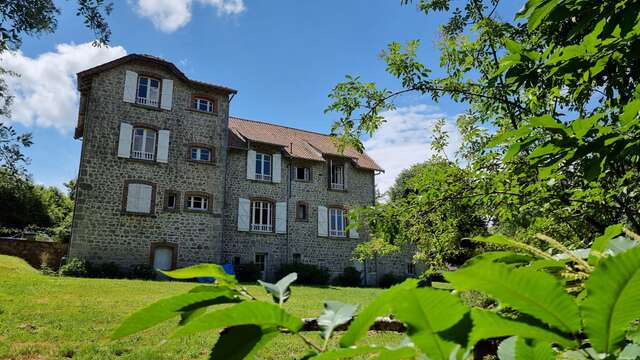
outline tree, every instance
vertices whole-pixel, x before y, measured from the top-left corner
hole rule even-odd
[[[460,8],[452,8],[449,0],[420,0],[416,5],[423,12],[450,11],[452,15],[441,27],[438,45],[445,76],[437,77],[415,57],[419,41],[412,41],[404,46],[392,42],[383,53],[388,72],[399,79],[401,86],[398,90],[378,89],[374,83],[352,76],[335,86],[330,95],[333,101],[326,110],[341,113],[332,129],[341,144],[362,149],[361,135],[375,133],[382,121],[381,111],[393,109],[393,100],[402,94],[413,92],[431,96],[437,102],[443,95],[468,105],[468,110],[457,121],[465,142],[460,153],[468,162],[467,168],[475,181],[469,192],[459,195],[477,199],[489,210],[491,223],[516,235],[534,225],[551,224],[562,230],[561,238],[577,245],[587,241],[611,223],[626,222],[636,231],[640,225],[638,155],[640,135],[637,113],[640,106],[636,90],[640,64],[632,54],[638,45],[638,26],[635,20],[640,5],[630,1],[628,6],[620,6],[615,2],[583,2],[579,1],[547,2],[531,0],[513,22],[501,21],[496,12],[499,1],[468,0]],[[495,129],[493,133],[483,132],[482,127]]]

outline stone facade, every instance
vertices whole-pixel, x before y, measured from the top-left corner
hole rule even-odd
[[[368,237],[364,230],[340,238],[318,235],[319,207],[347,209],[374,204],[374,176],[378,165],[365,155],[335,153],[325,135],[229,117],[229,102],[235,90],[189,80],[173,64],[145,55],[130,55],[79,74],[80,110],[76,134],[83,142],[69,255],[95,262],[114,262],[124,267],[153,263],[157,248],[171,249],[174,268],[203,262],[226,263],[256,263],[256,254],[266,257],[265,278],[273,280],[281,264],[299,261],[327,267],[333,276],[340,274],[346,266],[355,266],[367,271],[367,283],[375,283],[380,275],[388,271],[406,275],[408,257],[371,261],[363,265],[352,262],[352,250]],[[143,160],[121,157],[122,123],[169,133],[167,161]],[[262,233],[238,228],[240,199],[261,199],[276,204],[286,203],[286,228]],[[144,106],[124,101],[128,73],[150,75],[172,86],[171,109]],[[281,158],[280,182],[249,180],[247,165],[249,150],[277,155]],[[152,187],[151,210],[145,214],[127,212],[129,184],[142,184]],[[329,166],[331,162],[344,164],[346,190],[329,190]],[[191,161],[190,150],[194,144],[213,150],[213,162]],[[217,110],[211,113],[192,109],[193,94],[214,100]],[[204,211],[188,210],[187,201],[190,193],[208,198],[208,208]],[[294,169],[301,166],[310,168],[310,181],[297,181],[293,176]],[[297,219],[296,209],[298,203],[307,204],[307,219]],[[166,208],[170,194],[176,198],[175,209]],[[258,128],[259,136],[246,129]],[[297,137],[295,152],[292,137]],[[266,124],[273,128],[260,130]]]

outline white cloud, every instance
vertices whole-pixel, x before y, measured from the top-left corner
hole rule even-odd
[[[6,76],[5,79],[14,98],[11,121],[20,123],[26,126],[49,127],[65,131],[74,127],[77,118],[79,94],[76,87],[76,73],[117,58],[126,55],[126,51],[122,46],[110,47],[95,47],[90,43],[82,44],[58,44],[54,52],[43,53],[33,58],[26,56],[21,52],[6,52],[0,55],[0,66],[17,74],[20,76]]]
[[[438,107],[421,104],[417,105],[397,108],[396,110],[384,112],[383,115],[386,121],[378,130],[374,136],[364,142],[367,152],[386,172],[377,176],[376,181],[379,192],[386,192],[393,184],[400,172],[414,164],[423,162],[434,154],[430,146],[432,130],[436,120],[443,118],[447,119],[446,130],[449,134],[449,144],[445,151],[449,158],[453,159],[460,142],[460,135],[451,117],[439,111]]]
[[[184,26],[191,20],[193,0],[137,0],[136,10],[140,16],[145,17],[150,19],[156,28],[164,32],[170,33]],[[218,16],[239,14],[246,10],[243,0],[194,0],[202,6],[210,6],[216,9]]]

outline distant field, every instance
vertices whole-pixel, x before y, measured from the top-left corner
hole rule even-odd
[[[192,283],[120,280],[64,278],[44,276],[20,259],[0,255],[0,359],[206,359],[210,349],[217,339],[217,334],[213,332],[187,338],[166,340],[176,322],[164,324],[137,335],[117,341],[110,341],[109,336],[126,316],[136,310],[159,299],[185,292],[197,285]],[[319,315],[324,300],[335,300],[352,303],[367,304],[379,293],[380,289],[293,287],[293,298],[284,306],[290,313],[303,317],[314,317]],[[264,359],[287,359],[303,357],[307,349],[298,337],[283,335],[276,339],[258,355]],[[400,340],[396,334],[377,334],[367,338],[367,341],[388,342]],[[250,292],[263,300],[270,299],[259,286],[247,286]]]

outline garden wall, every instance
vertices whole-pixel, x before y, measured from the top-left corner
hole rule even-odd
[[[44,262],[51,268],[57,270],[60,265],[62,258],[67,255],[68,244],[53,242],[45,242],[32,240],[0,238],[0,254],[19,257],[27,261],[29,264],[39,270]]]

